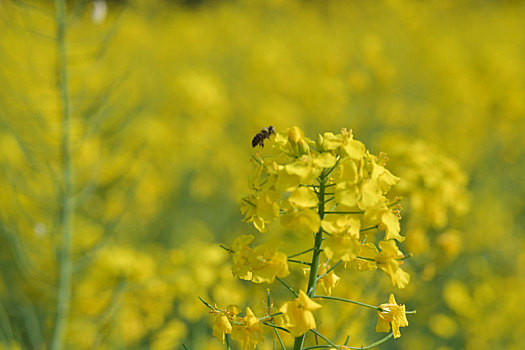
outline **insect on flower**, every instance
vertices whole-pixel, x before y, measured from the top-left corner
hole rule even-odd
[[[259,145],[264,148],[264,140],[270,138],[270,135],[275,134],[275,130],[274,130],[273,126],[268,126],[270,127],[264,128],[257,134],[256,134],[252,140],[252,147],[257,147],[255,146]]]

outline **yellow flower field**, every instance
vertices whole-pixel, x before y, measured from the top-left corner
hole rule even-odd
[[[521,349],[525,341],[525,313],[520,305],[525,297],[525,70],[525,3],[511,0],[418,1],[192,0],[0,0],[0,349],[402,349]]]

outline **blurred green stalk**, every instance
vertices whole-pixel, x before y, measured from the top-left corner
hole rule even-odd
[[[57,54],[56,68],[57,80],[57,85],[62,113],[62,165],[63,187],[61,191],[61,235],[57,248],[57,256],[59,267],[56,317],[50,346],[51,350],[61,350],[64,344],[71,298],[71,283],[73,266],[71,258],[72,245],[74,205],[72,199],[74,171],[71,157],[70,122],[70,112],[68,86],[67,65],[66,28],[67,13],[66,0],[55,0],[55,10]]]

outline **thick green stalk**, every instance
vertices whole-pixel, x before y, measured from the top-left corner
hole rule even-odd
[[[320,257],[322,250],[321,248],[323,239],[323,231],[321,227],[317,233],[316,233],[310,272],[309,277],[307,289],[307,296],[312,297],[315,293]],[[318,212],[321,219],[321,221],[324,217],[325,213],[325,194],[327,178],[323,172],[319,178],[319,182],[320,182],[318,194],[319,202]],[[294,350],[300,350],[302,349],[305,337],[305,334],[295,338],[294,345]]]
[[[63,348],[66,334],[71,297],[71,283],[73,267],[71,255],[72,247],[74,205],[72,200],[73,196],[73,185],[74,171],[72,162],[70,132],[70,114],[68,84],[67,67],[66,26],[67,15],[66,0],[55,0],[56,39],[57,59],[56,63],[57,85],[62,116],[62,125],[61,134],[62,144],[61,148],[62,158],[62,165],[63,187],[61,191],[61,236],[58,240],[57,255],[59,267],[58,275],[57,308],[50,348],[54,350],[59,350]]]

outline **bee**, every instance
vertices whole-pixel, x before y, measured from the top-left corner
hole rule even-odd
[[[270,135],[275,134],[275,130],[274,130],[273,126],[268,126],[270,127],[264,128],[257,134],[256,134],[252,140],[252,147],[257,147],[255,146],[259,145],[264,148],[264,140],[270,138]]]

